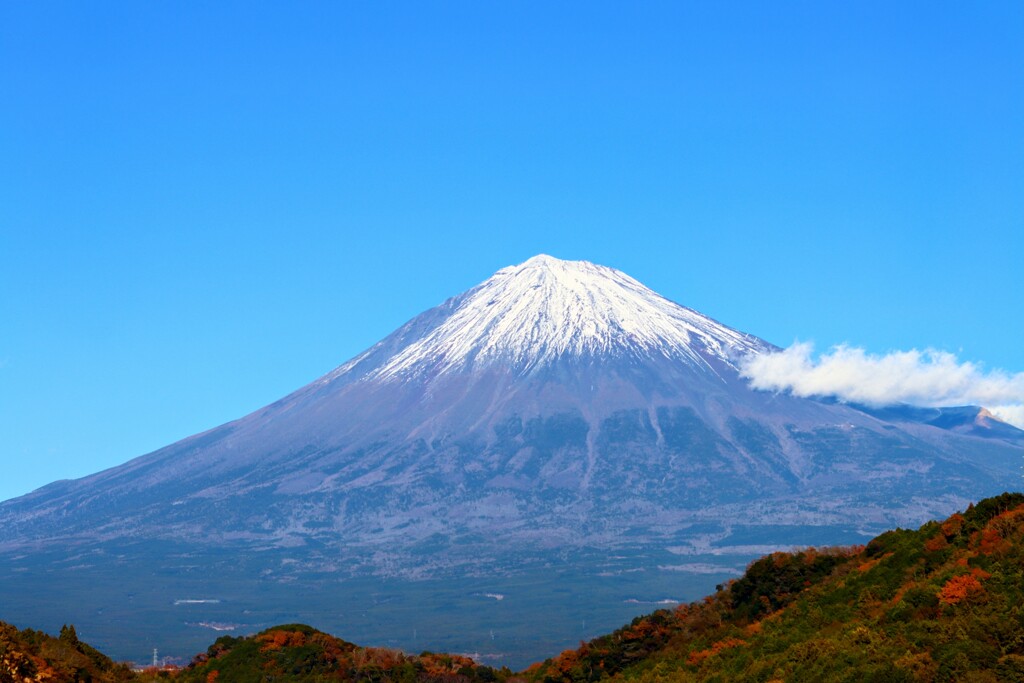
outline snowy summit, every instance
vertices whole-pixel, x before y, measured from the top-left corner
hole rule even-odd
[[[705,365],[709,356],[731,364],[738,356],[770,349],[763,341],[723,325],[695,311],[668,300],[618,270],[584,261],[568,261],[540,254],[518,265],[503,268],[483,283],[441,306],[449,312],[443,321],[420,336],[409,340],[367,376],[382,379],[414,376],[428,368],[432,374],[478,369],[498,363],[525,373],[566,358],[635,357],[680,359],[694,365]]]
[[[16,620],[37,619],[39,607],[22,596],[53,593],[53,604],[77,606],[76,624],[102,630],[105,608],[124,600],[125,587],[149,583],[155,573],[175,579],[154,587],[152,608],[127,615],[125,628],[144,633],[156,619],[179,644],[194,637],[181,612],[217,607],[217,623],[254,623],[298,610],[334,628],[352,628],[350,613],[373,610],[371,581],[385,580],[409,597],[394,612],[407,623],[433,623],[438,585],[474,581],[493,598],[536,584],[548,611],[578,615],[580,591],[626,571],[644,594],[658,594],[669,554],[683,556],[668,568],[698,574],[706,569],[695,556],[714,556],[740,567],[754,548],[813,544],[825,536],[842,545],[861,542],[863,530],[920,524],[1018,484],[1023,435],[1009,425],[997,426],[974,409],[878,410],[753,389],[737,368],[742,358],[775,348],[666,299],[617,270],[585,262],[539,256],[499,271],[483,283],[417,316],[345,365],[251,414],[89,477],[55,483],[0,506],[0,601]],[[262,592],[258,613],[230,603],[199,605],[212,575],[228,590],[247,585]],[[501,611],[528,634],[539,618],[527,600],[505,600]],[[482,615],[472,628],[487,629],[490,611],[470,610]],[[564,564],[571,557],[571,575],[549,569]]]

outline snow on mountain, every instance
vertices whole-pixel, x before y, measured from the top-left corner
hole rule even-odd
[[[314,382],[258,411],[87,478],[53,484],[0,505],[0,598],[10,618],[32,623],[42,606],[29,599],[44,581],[49,604],[62,606],[59,618],[101,629],[107,614],[124,615],[123,636],[156,624],[188,654],[182,609],[208,610],[193,622],[255,624],[254,614],[290,615],[349,630],[359,614],[369,615],[352,637],[372,642],[381,624],[410,623],[437,632],[436,580],[463,592],[509,595],[500,614],[473,613],[481,630],[500,620],[517,642],[538,644],[537,624],[568,614],[556,637],[573,643],[579,610],[603,603],[592,592],[609,589],[620,574],[644,582],[646,595],[663,595],[666,568],[683,552],[697,568],[729,556],[742,568],[752,547],[858,542],[862,531],[924,522],[1019,483],[1020,433],[1007,425],[996,429],[970,411],[870,411],[835,402],[753,390],[737,369],[741,359],[775,347],[666,299],[619,271],[594,264],[539,256],[499,271],[483,283],[412,319],[365,352]],[[376,617],[382,577],[401,582],[401,611],[384,620]],[[225,600],[215,605],[174,605],[179,596],[209,594],[211,577],[221,577]],[[135,596],[151,596],[149,607],[119,612]],[[479,647],[466,641],[443,649]],[[297,612],[297,595],[309,598]]]
[[[449,302],[450,312],[441,324],[408,343],[365,376],[385,380],[477,370],[495,364],[525,375],[566,358],[587,359],[632,357],[640,360],[660,357],[681,360],[690,365],[711,369],[707,359],[716,358],[735,368],[734,360],[744,354],[768,351],[773,347],[755,337],[731,329],[695,311],[670,301],[618,270],[584,261],[567,261],[540,254],[519,265],[503,268],[483,283]],[[340,369],[342,374],[358,365],[358,359]]]

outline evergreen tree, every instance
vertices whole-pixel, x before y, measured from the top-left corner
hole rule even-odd
[[[62,625],[59,635],[59,640],[60,640],[77,649],[78,649],[80,643],[74,625]]]

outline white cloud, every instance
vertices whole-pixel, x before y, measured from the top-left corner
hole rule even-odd
[[[922,406],[980,405],[986,407],[1003,420],[1024,428],[1024,373],[1011,374],[998,370],[986,371],[970,361],[960,362],[954,354],[933,349],[890,352],[884,355],[872,355],[859,348],[841,345],[815,358],[812,344],[799,342],[780,352],[749,357],[740,369],[753,388],[771,391],[789,391],[798,396],[833,396],[842,400],[877,406],[901,403]]]
[[[1015,405],[995,406],[989,409],[997,417],[1002,420],[1018,427],[1024,429],[1024,403]]]

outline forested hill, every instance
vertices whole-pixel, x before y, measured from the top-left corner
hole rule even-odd
[[[805,682],[850,681],[922,682],[941,681],[1006,683],[1024,681],[1024,494],[1006,494],[985,500],[942,522],[931,522],[916,530],[887,531],[864,547],[771,554],[751,564],[745,575],[702,601],[638,618],[631,625],[529,669],[526,676],[533,681],[597,681],[612,677],[625,681],[714,681]]]
[[[842,681],[1024,683],[1024,494],[1005,494],[983,501],[942,522],[930,522],[917,530],[890,530],[862,547],[771,554],[753,563],[744,575],[701,601],[637,618],[628,626],[518,673],[479,666],[464,656],[431,654],[409,655],[392,650],[360,647],[303,625],[278,626],[246,638],[222,637],[183,670],[134,673],[79,641],[72,627],[66,627],[57,639],[33,630],[20,631],[0,621],[0,682],[106,683],[168,679],[191,683],[229,683],[343,681],[582,683],[611,679],[642,682],[756,681],[761,683]]]
[[[265,681],[313,682],[328,681],[401,681],[409,683],[455,683],[459,681],[494,681],[511,678],[511,672],[494,670],[478,665],[466,656],[428,653],[409,655],[393,649],[360,647],[302,624],[293,624],[274,627],[248,638],[221,637],[205,653],[198,655],[190,666],[178,673],[179,680],[188,683],[261,683]]]
[[[4,622],[0,622],[0,683],[33,683],[37,682],[58,683],[118,683],[138,680],[135,673],[125,664],[118,664],[86,643],[80,641],[73,626],[63,626],[58,638],[32,629],[20,630]]]

